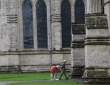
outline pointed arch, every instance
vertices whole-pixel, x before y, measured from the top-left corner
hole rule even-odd
[[[63,0],[61,4],[61,16],[62,20],[61,25],[62,23],[62,46],[63,48],[67,48],[70,47],[71,39],[71,6],[69,1],[67,0]]]
[[[30,0],[25,0],[23,3],[22,8],[23,22],[23,38],[24,48],[34,48],[33,35],[33,15],[32,4]]]
[[[38,44],[38,48],[47,48],[48,47],[47,34],[47,8],[45,2],[43,0],[39,0],[37,3],[36,7],[36,11],[37,19],[36,18],[37,24],[37,38]]]
[[[76,0],[75,5],[75,22],[85,22],[85,6],[83,1],[81,0]]]

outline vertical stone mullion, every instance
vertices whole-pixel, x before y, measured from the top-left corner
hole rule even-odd
[[[75,6],[75,0],[71,3],[71,21],[72,23],[75,22],[75,13],[73,12],[75,12],[74,8],[75,8],[74,4]]]
[[[51,47],[51,38],[50,40],[51,36],[51,32],[50,23],[51,25],[50,16],[51,16],[50,13],[50,1],[49,0],[45,0],[47,9],[47,35],[48,45],[48,49],[52,48]]]
[[[56,50],[60,50],[62,46],[62,44],[61,39],[62,41],[61,32],[61,0],[51,0],[51,21],[52,35],[52,49]]]
[[[23,1],[21,0],[17,1],[19,2],[19,10],[18,14],[19,20],[18,22],[19,26],[19,51],[22,51],[24,49],[23,46],[23,22],[22,9]]]
[[[34,42],[34,49],[37,50],[37,30],[36,26],[37,28],[36,23],[36,2],[34,0],[33,5],[33,36],[34,40],[33,38]]]

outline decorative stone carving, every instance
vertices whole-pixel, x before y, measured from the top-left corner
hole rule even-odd
[[[95,14],[87,14],[86,17],[86,21],[87,29],[107,29],[108,27],[107,22],[106,15],[102,14],[97,14],[99,13]]]
[[[72,23],[72,34],[85,34],[85,24],[83,23]]]

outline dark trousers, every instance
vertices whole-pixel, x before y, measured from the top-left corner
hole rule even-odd
[[[64,75],[67,80],[68,76],[67,78],[65,69],[62,69],[60,75],[59,79],[61,79],[64,73]]]

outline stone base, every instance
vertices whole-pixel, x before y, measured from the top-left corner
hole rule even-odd
[[[74,67],[72,68],[69,76],[70,76],[70,78],[78,77],[82,77],[84,72],[84,67],[80,67],[82,66],[78,67]]]
[[[110,85],[110,78],[83,78],[84,82],[83,84],[85,85],[88,84],[86,85],[91,84],[105,84],[103,85],[107,84]]]
[[[12,65],[8,66],[0,66],[0,73],[21,73],[21,69],[19,65]]]
[[[8,66],[0,66],[0,73],[27,73],[40,72],[44,72],[45,70],[45,72],[49,71],[50,65],[12,65]]]
[[[108,69],[106,68],[86,68],[84,72],[84,75],[81,77],[84,79],[84,83],[89,84],[110,84],[110,76],[108,74]]]

